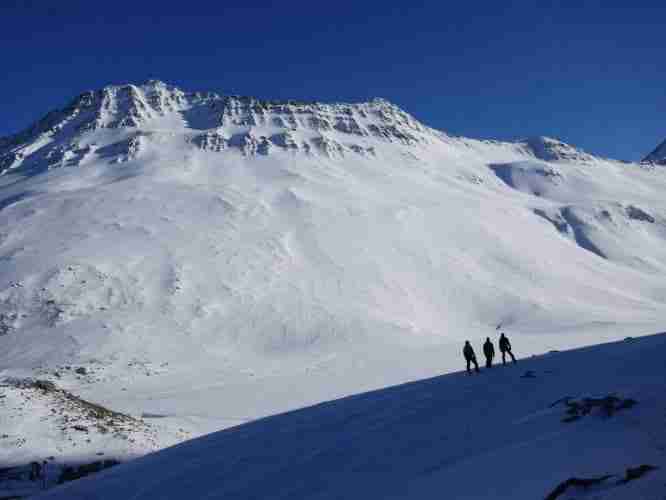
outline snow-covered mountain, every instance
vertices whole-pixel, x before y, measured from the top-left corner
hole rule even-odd
[[[521,356],[661,330],[666,314],[666,172],[596,157],[554,139],[541,137],[513,142],[484,141],[451,136],[428,127],[386,100],[355,104],[280,102],[211,93],[190,93],[154,80],[141,85],[112,86],[82,95],[24,131],[0,141],[0,365],[17,401],[34,392],[26,377],[44,378],[80,397],[164,428],[163,442],[149,442],[154,434],[123,440],[122,452],[132,456],[176,440],[312,403],[459,368],[461,341],[495,337],[498,329],[508,329]],[[8,430],[1,461],[25,461],[35,456],[93,456],[109,438],[90,428],[84,440],[63,435],[60,421],[28,441],[16,415],[9,410],[0,416],[0,426]],[[24,401],[22,412],[48,419],[55,400],[49,395]]]
[[[369,138],[405,144],[425,143],[441,134],[424,126],[397,107],[382,99],[360,104],[326,104],[291,101],[268,101],[238,96],[223,96],[213,93],[187,93],[158,81],[151,81],[141,85],[110,86],[95,92],[86,92],[75,99],[63,110],[51,112],[31,128],[0,142],[0,172],[27,170],[38,171],[65,166],[82,166],[99,160],[111,163],[125,162],[135,158],[147,149],[150,142],[176,142],[178,146],[217,152],[235,149],[246,155],[268,155],[271,150],[294,151],[331,156],[353,153],[372,155],[374,150],[362,139]]]
[[[642,163],[651,164],[662,165],[666,165],[666,139],[653,151],[642,160]]]

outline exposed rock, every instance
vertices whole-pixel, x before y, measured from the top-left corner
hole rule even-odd
[[[372,148],[364,139],[371,138],[408,145],[423,143],[442,138],[443,134],[424,126],[404,111],[383,99],[353,104],[342,103],[330,104],[289,100],[272,101],[234,95],[222,96],[214,93],[186,92],[158,81],[153,80],[139,85],[114,85],[81,94],[63,109],[51,112],[33,126],[12,136],[0,139],[0,174],[18,169],[38,171],[80,165],[91,159],[103,159],[113,164],[131,161],[144,153],[151,143],[170,137],[168,133],[151,125],[155,120],[169,115],[185,124],[188,130],[200,131],[196,135],[186,134],[185,141],[195,147],[208,151],[218,152],[236,148],[246,155],[266,155],[276,151],[320,152],[329,156],[339,153],[371,154]],[[337,143],[345,136],[350,139],[349,147],[337,151],[321,145]],[[106,129],[116,129],[119,133],[94,135]],[[284,137],[284,134],[303,132],[298,139]],[[263,136],[265,127],[282,129]],[[90,137],[107,137],[99,144]]]
[[[622,399],[612,394],[601,398],[593,398],[587,397],[577,400],[567,397],[557,401],[550,406],[552,407],[562,402],[567,406],[566,415],[561,421],[565,423],[570,423],[590,414],[597,409],[602,416],[611,417],[618,411],[631,408],[637,404],[636,400],[629,398]]]
[[[656,148],[642,160],[642,163],[648,165],[666,165],[666,139]]]
[[[551,492],[546,496],[545,500],[555,500],[570,489],[581,488],[579,489],[587,490],[592,487],[603,483],[614,477],[618,476],[614,474],[605,474],[607,475],[589,478],[579,478],[573,477],[561,483]],[[624,477],[615,483],[615,485],[622,485],[639,478],[651,471],[658,469],[656,466],[644,464],[637,467],[630,467],[626,469]]]
[[[551,492],[546,496],[545,500],[554,500],[571,488],[574,487],[579,487],[586,489],[594,485],[597,485],[602,483],[613,477],[613,475],[604,475],[599,477],[587,478],[580,478],[572,477],[561,483]]]
[[[655,218],[643,210],[633,205],[628,205],[625,209],[627,216],[632,219],[641,221],[646,222],[653,223],[657,220]]]
[[[625,473],[625,477],[619,481],[619,484],[624,484],[639,478],[646,474],[648,472],[658,469],[658,467],[652,465],[644,464],[637,467],[627,468]]]

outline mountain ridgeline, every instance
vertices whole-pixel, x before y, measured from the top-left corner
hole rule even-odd
[[[643,159],[642,163],[666,166],[666,139],[653,151]]]
[[[329,104],[295,101],[275,101],[206,92],[187,92],[155,80],[139,85],[108,86],[102,89],[83,93],[63,109],[51,112],[29,128],[14,135],[0,139],[0,174],[16,171],[36,172],[64,166],[76,166],[100,160],[110,163],[124,162],[140,156],[147,142],[165,140],[174,130],[164,130],[160,118],[170,117],[171,124],[187,131],[178,138],[186,146],[217,152],[236,149],[246,155],[268,155],[273,150],[339,157],[349,153],[372,156],[376,153],[373,141],[397,143],[403,145],[426,145],[438,141],[451,141],[451,137],[424,125],[396,106],[382,99],[356,104]],[[553,139],[536,137],[514,143],[542,160],[593,160],[592,156]],[[661,163],[666,155],[663,145],[643,160],[647,163]],[[94,134],[103,129],[125,131],[112,134]]]
[[[424,143],[439,137],[440,133],[426,127],[397,107],[382,99],[360,104],[325,104],[294,101],[270,101],[238,96],[224,96],[213,93],[187,93],[158,81],[151,81],[142,85],[109,86],[97,91],[86,92],[75,99],[63,110],[51,112],[30,128],[0,141],[0,173],[20,168],[51,168],[84,164],[93,158],[101,158],[113,162],[123,162],[141,155],[143,141],[159,140],[161,130],[152,126],[157,119],[170,116],[190,131],[181,138],[186,144],[203,150],[218,151],[236,149],[247,155],[267,155],[272,149],[300,151],[331,156],[348,153],[373,154],[372,148],[363,146],[353,138],[371,137],[384,141],[395,141],[403,144]],[[99,129],[128,129],[127,134],[115,134],[116,142],[89,140]]]

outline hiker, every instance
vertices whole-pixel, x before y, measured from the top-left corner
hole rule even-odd
[[[41,473],[42,471],[42,487],[44,490],[47,489],[48,485],[48,475],[49,469],[48,464],[46,460],[44,460],[43,459]]]
[[[502,354],[502,360],[503,364],[506,364],[506,354],[508,353],[512,359],[513,363],[516,363],[516,359],[512,353],[511,346],[509,339],[505,335],[504,333],[501,333],[499,341],[499,347]]]
[[[492,367],[492,364],[495,353],[494,346],[490,340],[488,336],[483,346],[483,351],[486,358],[486,367],[488,368]]]
[[[463,354],[465,358],[466,364],[467,374],[471,374],[471,369],[470,363],[474,364],[476,372],[480,372],[479,368],[474,351],[469,341],[465,341],[465,344],[463,350]]]
[[[40,479],[41,477],[41,466],[39,462],[35,461],[34,461],[30,463],[31,469],[29,479],[32,481],[36,481]]]

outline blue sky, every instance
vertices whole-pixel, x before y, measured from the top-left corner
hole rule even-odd
[[[111,1],[107,2],[4,0],[0,5],[0,43],[3,73],[0,83],[0,136],[15,132],[85,90],[98,88],[111,83],[140,82],[154,77],[190,90],[217,90],[264,97],[356,101],[379,96],[391,100],[427,124],[452,134],[486,138],[509,139],[535,135],[552,135],[597,154],[624,159],[639,159],[666,137],[666,9],[661,2],[622,1],[428,2],[295,1],[271,2],[191,2]]]

